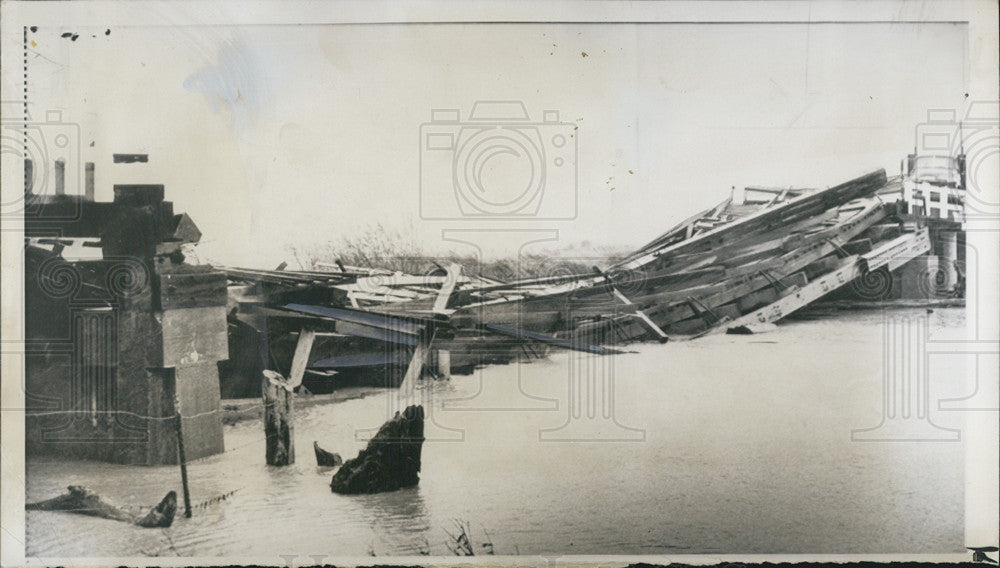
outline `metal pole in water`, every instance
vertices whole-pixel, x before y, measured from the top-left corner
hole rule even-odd
[[[180,466],[182,482],[183,496],[185,508],[185,518],[191,518],[192,517],[185,456],[182,429],[182,417],[180,411],[179,397],[175,397],[175,408],[178,455]]]

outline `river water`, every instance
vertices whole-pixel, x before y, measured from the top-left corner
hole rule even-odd
[[[827,317],[789,321],[767,334],[745,336],[715,335],[688,342],[628,346],[638,352],[596,360],[557,351],[543,361],[483,368],[474,374],[423,384],[420,393],[429,411],[420,484],[415,488],[371,496],[344,496],[330,493],[331,470],[316,467],[311,442],[349,458],[364,446],[365,429],[376,428],[396,407],[396,392],[378,391],[344,402],[298,409],[295,419],[297,464],[282,469],[264,466],[263,425],[255,419],[226,427],[226,453],[190,464],[191,501],[196,504],[236,491],[224,500],[196,507],[190,520],[179,513],[171,529],[144,529],[117,522],[62,513],[32,511],[27,514],[27,553],[31,557],[224,556],[278,564],[293,556],[446,555],[455,518],[467,522],[478,553],[488,539],[498,554],[867,553],[939,553],[963,551],[964,445],[961,441],[852,442],[852,431],[882,422],[884,313],[856,310]],[[84,484],[114,503],[145,507],[157,503],[169,489],[181,491],[178,467],[149,468],[45,459],[27,463],[27,501],[56,497],[70,484]],[[963,357],[934,357],[929,362],[931,429],[962,428],[962,412],[938,411],[937,401],[972,393]],[[964,337],[964,309],[886,311],[892,317],[928,318],[931,341]],[[603,381],[570,381],[586,369]]]

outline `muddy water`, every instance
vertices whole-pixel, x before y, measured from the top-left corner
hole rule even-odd
[[[197,508],[191,520],[179,516],[171,529],[142,529],[111,521],[50,512],[30,512],[26,517],[29,556],[227,556],[283,563],[283,556],[448,554],[446,530],[454,532],[453,518],[468,521],[478,551],[489,538],[497,554],[658,554],[742,552],[953,552],[963,550],[963,442],[851,442],[851,430],[878,425],[882,415],[882,312],[868,311],[785,323],[772,333],[753,336],[713,336],[694,341],[632,347],[639,352],[598,361],[557,353],[546,361],[485,368],[472,375],[426,384],[420,394],[431,410],[419,487],[375,496],[339,496],[328,491],[331,471],[315,467],[312,440],[348,459],[364,446],[364,429],[376,428],[394,408],[394,393],[380,392],[346,402],[300,409],[296,417],[297,464],[286,468],[266,467],[261,422],[249,421],[226,427],[226,453],[193,463],[188,470],[195,504],[235,491],[229,498]],[[27,498],[32,501],[56,496],[69,484],[85,484],[118,504],[151,505],[180,484],[177,467],[147,468],[38,459],[27,464]],[[931,419],[939,427],[961,428],[963,413],[937,411],[938,399],[964,397],[974,390],[964,377],[966,361],[958,356],[930,360]],[[963,310],[939,309],[928,316],[931,340],[962,338]],[[599,381],[570,381],[571,373],[588,373]],[[923,309],[893,311],[896,316],[925,316]]]

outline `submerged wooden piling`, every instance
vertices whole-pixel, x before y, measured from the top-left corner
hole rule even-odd
[[[292,415],[293,405],[292,399],[294,395],[289,384],[280,374],[266,369],[263,373],[262,387],[264,407],[264,425],[266,440],[266,464],[276,466],[286,466],[294,463],[294,444]]]
[[[300,332],[288,379],[273,371],[267,370],[263,371],[262,388],[264,407],[264,423],[266,439],[266,461],[268,465],[282,466],[294,464],[295,458],[294,448],[293,407],[294,389],[301,384],[315,337],[315,330],[303,328]]]

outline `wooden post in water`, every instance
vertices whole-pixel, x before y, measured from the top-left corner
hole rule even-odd
[[[266,369],[263,373],[262,385],[264,408],[264,425],[266,440],[266,464],[276,466],[285,466],[294,463],[294,455],[292,417],[292,389],[288,387],[288,382],[278,373]]]
[[[264,407],[264,424],[266,440],[266,461],[268,465],[280,466],[291,465],[295,462],[294,443],[293,410],[294,388],[301,384],[315,337],[315,331],[303,328],[300,332],[289,375],[287,380],[276,372],[268,370],[263,371],[262,388]]]

